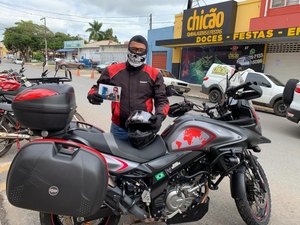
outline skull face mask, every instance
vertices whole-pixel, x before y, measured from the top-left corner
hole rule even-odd
[[[142,55],[140,55],[133,53],[129,51],[128,51],[127,55],[128,61],[129,64],[134,67],[138,67],[144,64],[144,63],[146,59],[146,54]]]

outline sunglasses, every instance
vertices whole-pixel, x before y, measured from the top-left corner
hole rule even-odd
[[[136,54],[142,55],[146,54],[146,50],[147,49],[143,48],[129,47],[129,51]]]

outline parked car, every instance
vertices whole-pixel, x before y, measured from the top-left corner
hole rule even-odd
[[[178,79],[170,72],[166,70],[162,69],[159,69],[162,74],[164,78],[164,82],[166,86],[173,85],[176,91],[181,94],[189,92],[191,89],[189,83],[186,82]]]
[[[73,68],[83,69],[85,65],[86,64],[76,61],[78,60],[70,59],[64,59],[56,62],[58,66],[60,69]]]
[[[286,116],[286,107],[283,101],[282,97],[284,88],[284,84],[272,75],[256,72],[250,68],[245,70],[237,73],[241,73],[241,76],[245,82],[249,81],[257,83],[263,90],[263,94],[261,97],[254,100],[253,103],[273,108],[274,114],[281,116]],[[202,86],[202,92],[208,95],[211,102],[215,103],[221,101],[223,96],[219,83],[223,79],[227,72],[226,71],[233,68],[227,65],[213,64],[207,73],[204,79]]]
[[[283,94],[283,100],[287,107],[287,111],[286,115],[287,119],[293,122],[298,123],[300,120],[300,84],[299,80],[295,79],[290,79],[286,84]]]
[[[96,68],[96,70],[100,73],[102,73],[105,68],[111,65],[116,64],[118,63],[115,61],[109,61],[102,64],[98,64]]]
[[[23,62],[23,60],[19,58],[16,59],[15,60],[14,58],[13,63],[18,64],[22,64]]]

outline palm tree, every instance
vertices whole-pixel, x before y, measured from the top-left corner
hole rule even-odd
[[[99,41],[104,39],[105,35],[105,34],[102,30],[101,32],[102,23],[94,20],[93,23],[89,23],[90,27],[90,28],[87,29],[86,32],[90,32],[89,38],[89,42],[91,40]]]

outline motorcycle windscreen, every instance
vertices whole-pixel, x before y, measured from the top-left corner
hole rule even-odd
[[[10,203],[15,206],[27,209],[44,212],[77,217],[83,217],[90,216],[98,211],[104,200],[107,188],[108,176],[107,165],[105,160],[101,154],[90,148],[76,143],[59,140],[40,140],[25,145],[18,153],[14,159],[8,173],[7,182],[7,196]]]

